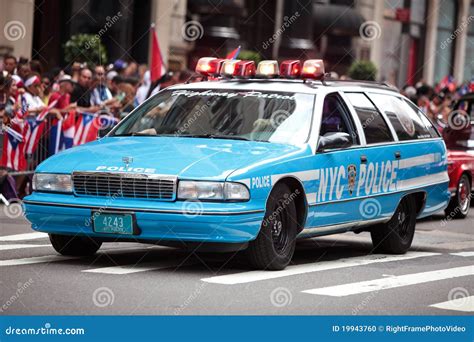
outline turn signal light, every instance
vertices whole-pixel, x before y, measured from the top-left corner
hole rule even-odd
[[[281,63],[280,68],[280,77],[285,78],[297,78],[300,76],[301,70],[301,62],[298,60],[286,60]]]
[[[256,72],[255,66],[255,62],[253,61],[238,61],[240,62],[236,63],[234,72],[233,76],[240,78],[247,78],[255,76],[255,70]]]
[[[222,64],[224,61],[224,59],[220,59],[212,57],[204,57],[199,59],[198,63],[197,63],[195,71],[200,74],[206,76],[213,76],[218,75]]]
[[[274,60],[264,60],[259,63],[257,69],[256,73],[258,77],[269,78],[278,77],[279,73],[278,62]]]
[[[303,78],[316,79],[321,79],[323,78],[325,73],[324,64],[323,60],[319,59],[310,59],[312,60],[307,60],[304,62],[301,74],[302,79]]]

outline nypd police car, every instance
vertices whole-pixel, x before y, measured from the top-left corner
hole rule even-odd
[[[133,111],[104,138],[57,154],[38,166],[33,181],[34,192],[25,199],[26,216],[36,231],[48,232],[53,246],[61,255],[92,255],[106,241],[129,241],[220,250],[243,250],[252,266],[260,269],[277,270],[285,268],[291,262],[297,239],[347,232],[370,231],[375,252],[403,254],[410,248],[414,236],[416,220],[444,209],[450,200],[445,145],[433,125],[416,106],[389,86],[366,82],[332,81],[325,78],[323,60],[297,61],[263,61],[256,66],[252,61],[226,60],[202,57],[195,70],[203,77],[202,81],[175,86],[162,90]]]

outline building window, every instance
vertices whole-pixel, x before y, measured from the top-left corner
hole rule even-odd
[[[436,58],[435,71],[435,82],[439,82],[444,76],[452,74],[453,56],[454,43],[452,36],[456,28],[457,8],[455,0],[439,0],[439,14],[437,30]]]

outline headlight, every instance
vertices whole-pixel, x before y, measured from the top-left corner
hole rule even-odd
[[[34,174],[32,186],[33,186],[33,190],[38,191],[58,192],[62,192],[71,193],[72,191],[72,180],[70,175],[64,174],[57,174],[39,173]]]
[[[197,200],[210,201],[214,200],[219,201],[245,201],[249,200],[250,196],[249,192],[246,186],[240,183],[224,182],[191,181],[180,181],[178,184],[178,198],[186,200],[192,199]]]

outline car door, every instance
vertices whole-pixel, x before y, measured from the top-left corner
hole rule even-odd
[[[356,196],[357,176],[363,152],[361,152],[361,141],[359,131],[348,107],[343,98],[343,94],[336,92],[327,94],[324,100],[320,121],[318,146],[323,139],[336,133],[345,133],[349,135],[349,146],[333,146],[329,148],[318,149],[312,160],[313,168],[316,172],[316,180],[313,184],[311,192],[315,195],[309,202],[308,220],[307,225],[315,233],[322,232],[326,229],[336,229],[338,225],[349,223],[357,220],[359,215],[355,213],[353,208],[358,205]]]

